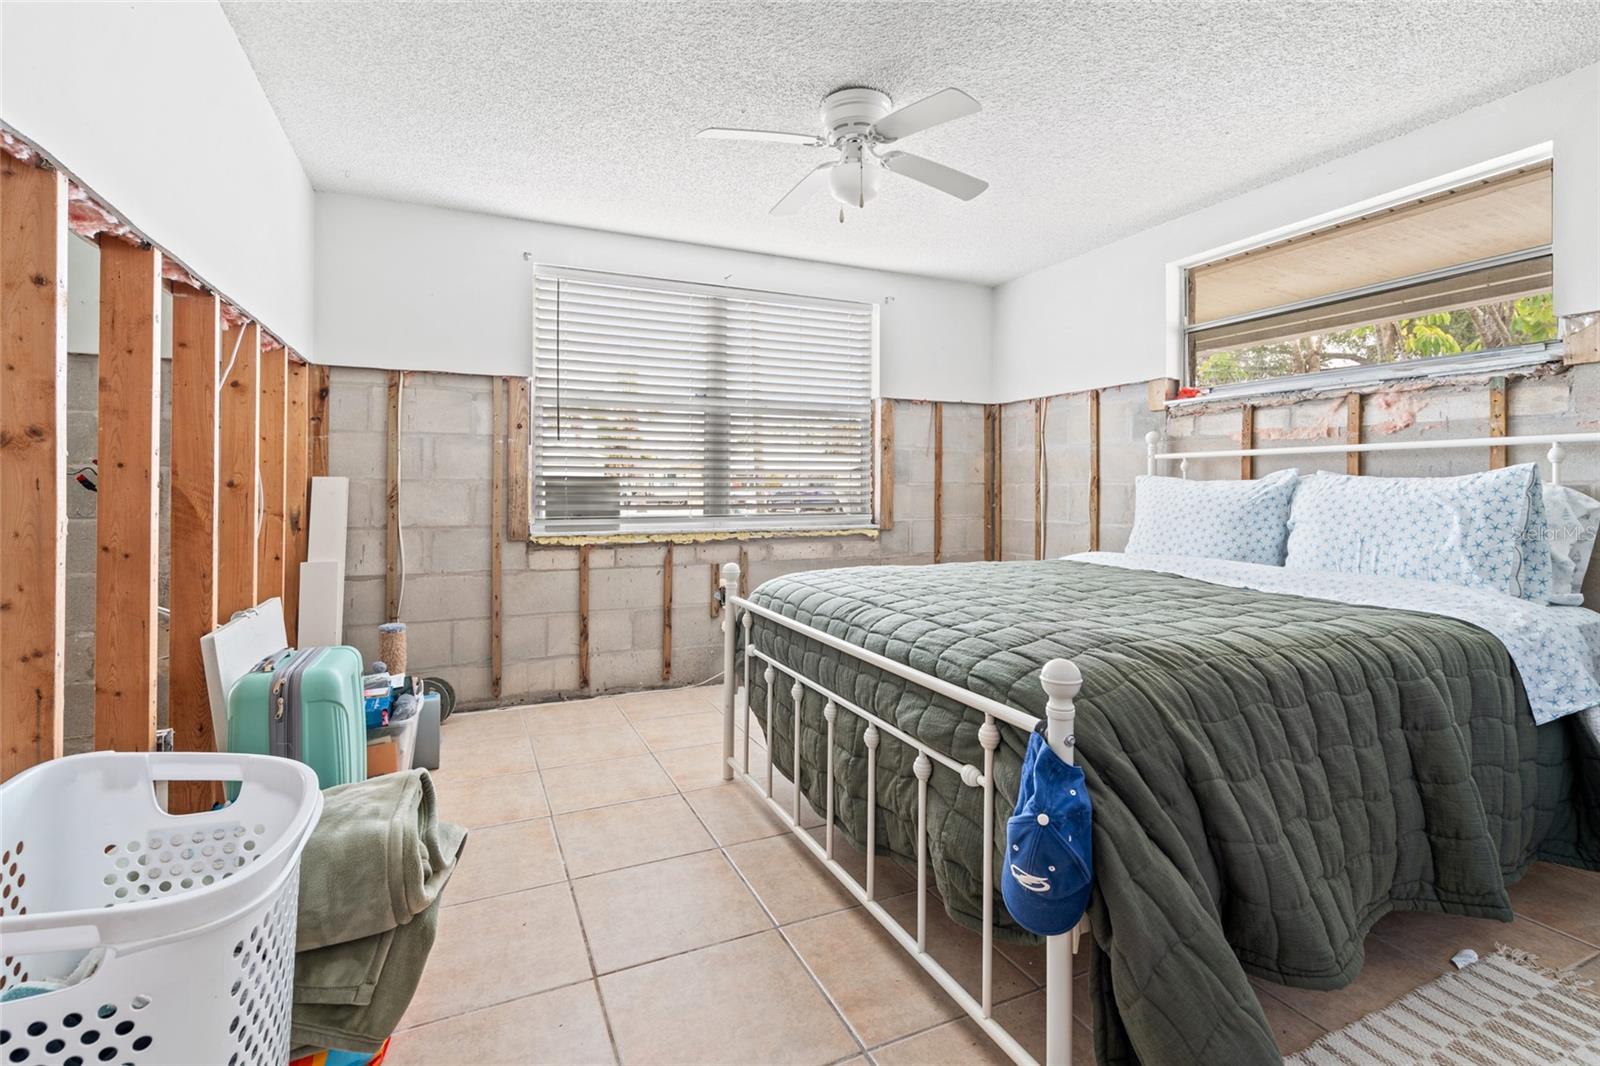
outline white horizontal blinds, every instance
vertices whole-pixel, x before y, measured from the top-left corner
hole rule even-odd
[[[1192,326],[1211,323],[1541,248],[1551,243],[1552,167],[1546,162],[1513,173],[1496,176],[1222,259],[1190,270],[1189,320]]]
[[[872,310],[870,306],[607,275],[542,270],[536,277],[533,475],[536,531],[549,532],[845,527],[870,524],[872,509]]]

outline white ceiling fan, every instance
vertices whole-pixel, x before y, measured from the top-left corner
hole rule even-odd
[[[822,135],[714,127],[699,131],[700,138],[748,140],[832,148],[840,153],[838,159],[817,166],[771,208],[772,215],[794,214],[826,185],[840,204],[861,207],[877,196],[882,169],[899,174],[968,202],[989,187],[987,182],[920,156],[896,150],[882,151],[882,147],[934,126],[978,112],[982,105],[959,89],[947,88],[896,110],[887,94],[873,89],[856,87],[837,90],[823,98],[821,110]]]

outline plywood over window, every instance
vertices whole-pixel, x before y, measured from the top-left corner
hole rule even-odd
[[[1191,269],[1189,322],[1204,324],[1541,247],[1551,243],[1551,165],[1545,163],[1401,205]]]

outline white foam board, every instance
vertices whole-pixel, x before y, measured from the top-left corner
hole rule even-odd
[[[301,648],[343,644],[344,561],[342,556],[336,559],[309,559],[301,564],[299,576],[299,611],[298,642]]]
[[[348,526],[348,503],[349,479],[344,477],[314,477],[311,484],[310,511],[307,560],[338,560],[342,562],[346,557],[346,538]]]
[[[200,638],[216,741],[219,750],[225,748],[227,735],[227,695],[236,681],[264,658],[287,647],[287,640],[281,599],[273,597],[250,609],[238,613],[211,633]]]

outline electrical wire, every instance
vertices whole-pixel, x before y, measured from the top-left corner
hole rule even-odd
[[[234,348],[228,363],[216,383],[216,390],[219,395],[235,365],[245,330],[240,328],[237,332]]]

